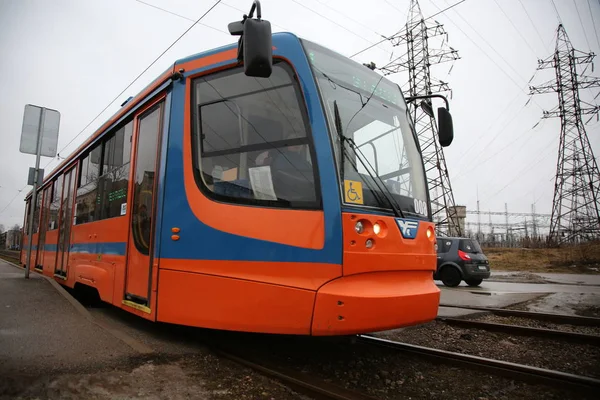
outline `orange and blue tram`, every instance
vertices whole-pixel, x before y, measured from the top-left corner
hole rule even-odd
[[[436,318],[440,293],[431,276],[436,267],[435,236],[423,162],[407,102],[398,86],[367,67],[316,44],[287,33],[272,34],[272,65],[267,77],[248,74],[239,58],[238,45],[231,45],[178,60],[143,91],[126,102],[117,113],[46,177],[34,204],[28,195],[26,213],[34,212],[30,267],[68,287],[87,286],[95,289],[102,300],[149,320],[226,330],[305,335],[339,335],[382,330],[426,322]],[[26,251],[22,251],[21,262],[26,265]]]

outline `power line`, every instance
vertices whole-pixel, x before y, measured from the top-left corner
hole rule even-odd
[[[330,22],[339,27],[343,29],[349,33],[368,43],[370,43],[373,47],[377,46],[381,42],[377,43],[373,43],[362,36],[331,19],[303,4],[296,0],[290,0],[293,2],[311,12]],[[391,53],[387,50],[381,48],[384,52]]]
[[[448,10],[449,10],[462,3],[467,0],[462,0],[458,2],[451,5],[450,5],[444,9],[443,9],[427,18],[424,20],[427,20],[443,13]],[[439,9],[440,8],[436,6],[436,8],[437,8]]]
[[[556,5],[554,1],[555,0],[551,0],[553,6],[555,10],[557,18],[560,24],[562,24],[562,20],[559,13]]]
[[[454,22],[451,19],[450,21],[458,30],[462,32],[464,36],[476,46],[491,62],[513,82],[520,90],[527,94],[527,91],[521,87],[521,85],[496,61],[478,44],[461,28]],[[508,66],[514,71],[519,78],[526,82],[504,57],[491,45],[481,36],[478,31],[455,10],[453,10],[457,16],[463,20],[504,62]],[[542,108],[537,102],[533,101],[540,109]],[[439,7],[434,3],[432,3],[435,7],[439,9]]]
[[[185,31],[155,59],[126,87],[97,115],[74,137],[57,153],[59,154],[63,151],[76,139],[97,119],[126,91],[146,72],[169,50],[185,35],[197,24],[211,11],[222,1],[218,0],[203,14]],[[0,213],[1,214],[28,185],[25,185],[19,192]],[[57,158],[55,157],[48,162],[44,168],[45,169]]]
[[[535,54],[536,52],[530,44],[526,37],[524,36],[518,28],[513,22],[512,20],[507,14],[498,2],[497,0],[494,0],[497,6],[519,35],[523,40],[525,44],[529,47],[531,51]]]
[[[550,152],[544,153],[543,157],[536,159],[535,162],[528,164],[516,174],[516,176],[507,183],[500,189],[492,195],[485,197],[482,201],[488,200],[488,199],[496,196],[499,194],[512,184],[517,181],[521,179],[525,176],[524,172],[531,169],[535,165],[546,159],[547,157],[551,155],[557,150],[558,146],[553,142],[549,142],[549,145],[555,144],[552,148]],[[547,146],[542,150],[546,150],[551,146]]]
[[[510,125],[510,123],[506,125],[502,130],[500,130],[493,140],[476,153],[480,154],[472,160],[472,164],[477,165],[477,161],[479,161],[483,155],[485,158],[485,162],[488,162],[495,157],[503,152],[508,148],[514,145],[516,142],[525,138],[524,142],[521,143],[521,145],[517,151],[512,153],[512,156],[508,159],[504,159],[502,162],[506,164],[510,161],[523,149],[526,143],[530,141],[533,136],[533,134],[526,136],[531,131],[535,131],[539,127],[541,127],[539,122],[532,127],[522,132],[515,136],[513,140],[490,155],[484,151],[488,147],[492,144],[492,143],[499,135],[502,132]],[[453,177],[455,180],[464,175],[468,170],[463,167],[456,176]]]
[[[519,0],[520,3],[523,9],[531,24],[531,25],[535,30],[537,34],[545,49],[547,50],[547,46],[546,43],[542,37],[534,22],[531,17],[522,1],[523,0]]]
[[[549,186],[547,187],[551,187],[551,185],[547,182],[550,182],[554,180],[554,170],[551,176],[546,176],[546,178],[542,179],[540,179],[536,185],[530,190],[529,191],[524,193],[520,196],[515,199],[511,200],[511,202],[513,202],[517,203],[522,199],[527,196],[531,194],[533,194],[534,199],[533,203],[536,204],[539,199],[540,199],[541,195],[537,196],[537,198],[536,199],[535,192],[536,190],[540,185],[545,184]]]
[[[499,53],[494,46],[491,45],[462,15],[455,10],[453,10],[456,15],[467,25],[472,29],[475,33],[496,55],[514,72],[516,76],[523,80],[523,83],[527,81],[521,77],[518,71],[515,70],[512,66],[506,59],[506,58]],[[492,59],[487,52],[480,47],[475,41],[454,22],[451,20],[449,21],[458,29],[474,44],[495,64],[496,64],[507,77],[520,88],[521,87],[515,80],[512,76],[507,73],[504,69],[499,66],[497,62]],[[431,3],[437,8],[438,7],[435,3]]]
[[[195,20],[191,18],[185,16],[157,6],[143,1],[141,0],[133,0],[141,4],[161,11],[169,14],[189,21],[194,22]],[[230,33],[222,29],[217,28],[203,23],[198,23],[198,24],[211,29],[225,34],[229,36],[230,36]]]
[[[587,46],[588,44],[588,49],[592,50],[591,49],[591,48],[584,25],[582,20],[581,15],[577,6],[577,4],[575,0],[573,0],[574,5],[579,18],[582,29],[586,42]]]
[[[513,100],[510,101],[502,112],[498,114],[498,115],[494,121],[490,123],[490,125],[483,132],[488,132],[497,125],[501,118],[512,105],[514,104],[518,97],[520,97],[521,93],[517,93]],[[465,154],[470,154],[470,152],[485,136],[480,134],[478,137],[464,153]],[[520,113],[525,106],[521,106],[523,107],[516,113]],[[516,118],[513,113],[513,119]],[[511,120],[507,125],[511,123],[512,119]]]
[[[451,5],[424,19],[424,21],[426,21],[451,9],[461,4],[467,0],[461,0]],[[348,58],[353,58],[358,55],[384,42],[390,39],[388,37],[384,37],[383,39],[376,43],[364,49],[363,49],[352,55]],[[406,28],[402,28],[402,29],[398,31],[389,37],[393,37],[400,34]],[[438,9],[439,11],[439,7],[436,6]]]
[[[357,20],[345,14],[340,11],[333,8],[328,5],[320,0],[315,0],[316,2],[338,14],[358,25],[362,26],[364,28],[372,32],[376,35],[380,37],[384,36],[378,32],[374,30],[369,26],[364,24]]]
[[[3,214],[6,210],[14,201],[25,188],[27,185],[25,187],[20,190],[19,189],[17,193],[9,202],[0,212],[0,214]]]
[[[404,14],[401,10],[392,3],[390,1],[386,0],[384,0],[385,2],[386,3],[391,7],[398,11],[399,13]],[[404,18],[406,18],[405,14],[403,17]]]
[[[245,11],[241,9],[240,8],[229,4],[224,1],[222,1],[221,4],[222,5],[232,9],[241,12],[243,15],[247,13],[249,11]],[[278,28],[283,31],[291,31],[291,30],[287,28],[277,24],[273,22],[270,22],[272,26],[274,26]]]
[[[169,50],[182,38],[211,11],[222,1],[218,0],[191,25],[173,42],[157,57],[132,81],[99,113],[95,117],[73,138],[57,153],[59,153],[63,151],[76,139],[97,119],[116,101],[146,72]]]
[[[598,45],[599,45],[600,48],[600,38],[598,34],[598,32],[596,28],[595,20],[593,16],[592,8],[591,7],[590,0],[587,0],[588,5],[590,13],[590,16],[593,24],[594,30]]]

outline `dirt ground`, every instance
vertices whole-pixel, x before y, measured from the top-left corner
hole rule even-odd
[[[533,249],[525,248],[484,248],[483,251],[489,259],[492,270],[513,271],[541,272],[550,273],[585,273],[596,274],[600,273],[600,242],[593,242],[576,246],[570,246],[558,248],[537,248]]]
[[[210,354],[189,354],[185,356],[171,357],[154,357],[143,360],[130,360],[124,365],[102,368],[92,371],[70,371],[65,374],[9,377],[0,385],[0,400],[51,399],[87,399],[91,400],[134,399],[162,399],[166,400],[205,399],[217,400],[228,399],[299,399],[306,399],[278,382]]]

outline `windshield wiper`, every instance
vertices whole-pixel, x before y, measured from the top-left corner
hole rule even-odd
[[[400,218],[404,218],[404,214],[393,197],[389,189],[378,175],[374,175],[371,171],[373,168],[369,162],[352,139],[344,136],[340,115],[336,99],[334,102],[334,119],[336,131],[340,139],[341,149],[340,155],[342,176],[341,177],[343,183],[344,159],[343,155],[346,153],[346,147],[344,146],[344,142],[348,143],[350,148],[352,148],[355,156],[359,160],[374,184],[379,188],[379,193],[371,187],[370,187],[373,194],[377,199],[380,204],[384,205],[385,203],[379,196],[380,192],[385,197],[396,217]],[[357,167],[353,164],[354,168],[358,171]]]

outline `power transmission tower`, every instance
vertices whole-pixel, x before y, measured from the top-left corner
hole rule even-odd
[[[550,231],[550,242],[556,244],[581,242],[600,238],[600,172],[586,133],[582,115],[597,114],[600,108],[580,100],[579,89],[600,87],[600,79],[578,74],[577,65],[593,63],[594,53],[584,53],[574,49],[561,23],[557,31],[557,42],[554,54],[546,59],[538,61],[538,70],[550,68],[554,68],[556,77],[540,86],[530,87],[530,95],[554,92],[558,93],[558,106],[549,111],[544,111],[542,118],[561,117],[561,129]]]
[[[442,25],[436,22],[432,24],[426,23],[422,14],[417,0],[411,0],[409,12],[405,29],[389,39],[394,47],[406,45],[407,52],[380,69],[387,75],[407,71],[409,76],[409,96],[427,95],[450,90],[446,82],[431,79],[429,66],[459,59],[457,51],[446,45],[445,39],[447,35]],[[438,235],[462,235],[451,185],[443,151],[437,140],[437,127],[434,119],[425,113],[416,102],[410,105],[424,161],[432,206],[433,220],[436,224]],[[429,39],[438,36],[444,36],[441,49],[429,49]]]

